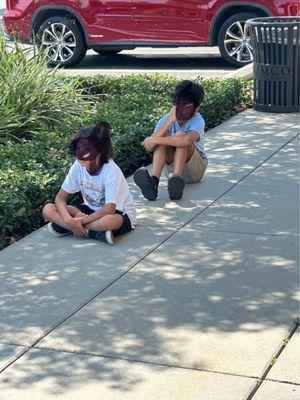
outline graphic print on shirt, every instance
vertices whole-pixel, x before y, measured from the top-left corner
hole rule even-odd
[[[95,184],[90,182],[84,181],[83,180],[80,184],[82,195],[87,202],[91,205],[95,207],[100,207],[102,208],[105,204],[105,188],[103,184]]]

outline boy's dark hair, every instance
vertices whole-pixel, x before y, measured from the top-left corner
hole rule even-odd
[[[84,138],[94,145],[101,155],[101,163],[103,164],[108,162],[111,157],[112,159],[113,152],[113,148],[111,139],[110,134],[110,125],[106,122],[99,122],[98,124],[84,127],[75,137],[71,142],[69,147],[73,155],[77,154],[76,153],[76,148],[79,140]]]
[[[202,86],[196,83],[189,80],[184,80],[175,87],[174,97],[173,98],[173,102],[177,101],[175,100],[185,99],[193,103],[195,108],[199,106],[203,101],[204,97],[204,90]]]

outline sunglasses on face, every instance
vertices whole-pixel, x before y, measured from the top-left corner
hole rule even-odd
[[[75,150],[75,154],[76,158],[80,161],[93,161],[97,158],[98,154],[97,150],[92,146],[79,146],[81,145],[77,146]]]
[[[193,103],[182,102],[178,101],[174,101],[173,104],[174,106],[179,107],[186,109],[190,109],[195,106],[194,105]]]

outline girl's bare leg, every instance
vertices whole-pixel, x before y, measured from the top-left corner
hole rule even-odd
[[[123,218],[122,216],[118,214],[113,214],[115,215],[106,215],[84,226],[89,230],[92,230],[98,232],[107,231],[111,231],[116,230],[120,228],[123,222]]]
[[[63,228],[70,229],[69,225],[65,223],[55,204],[53,204],[49,203],[44,206],[43,211],[42,209],[43,216],[46,222],[49,221],[54,223],[58,225]],[[68,211],[73,218],[80,210],[77,208],[73,206],[68,206],[67,205]]]

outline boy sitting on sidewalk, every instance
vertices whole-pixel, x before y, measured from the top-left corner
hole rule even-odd
[[[160,119],[157,124],[153,134],[145,139],[142,144],[147,151],[153,151],[153,168],[151,176],[146,168],[142,167],[137,170],[134,175],[134,181],[140,188],[144,197],[150,200],[155,200],[158,195],[158,187],[160,177],[165,164],[169,172],[168,181],[168,189],[170,200],[176,200],[182,198],[185,183],[192,183],[199,182],[204,174],[208,161],[204,151],[204,121],[202,117],[199,113],[200,105],[202,103],[204,96],[203,88],[198,84],[185,80],[176,86],[173,101],[173,106],[171,112]]]

